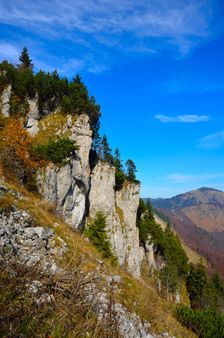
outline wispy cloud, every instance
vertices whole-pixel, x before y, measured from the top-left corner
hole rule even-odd
[[[186,115],[170,116],[158,114],[156,116],[155,114],[155,119],[156,119],[163,123],[177,122],[182,123],[190,123],[205,122],[209,120],[209,116],[207,115]]]
[[[214,23],[216,18],[215,9],[210,0],[185,0],[181,1],[175,0],[158,0],[137,2],[133,0],[96,0],[71,0],[63,1],[53,0],[49,2],[42,0],[34,2],[26,0],[0,0],[0,23],[22,28],[46,40],[67,40],[71,46],[82,46],[84,53],[92,53],[99,67],[89,66],[89,70],[97,68],[108,68],[106,62],[99,61],[101,46],[108,49],[106,54],[110,55],[111,49],[115,50],[120,53],[125,52],[143,54],[152,54],[159,53],[168,47],[181,55],[185,55],[196,46],[206,41],[217,34]],[[74,57],[79,59],[79,54]]]
[[[18,57],[20,50],[16,45],[4,42],[5,41],[0,41],[0,58],[2,59],[6,59],[12,61],[13,61],[18,58]]]
[[[173,183],[185,183],[200,182],[212,180],[224,177],[224,173],[217,173],[211,174],[203,173],[198,175],[188,174],[175,173],[168,175],[162,179],[164,179],[170,181]]]
[[[199,148],[210,149],[216,149],[221,147],[224,146],[224,130],[221,131],[216,133],[214,133],[200,139],[198,142],[198,146]]]

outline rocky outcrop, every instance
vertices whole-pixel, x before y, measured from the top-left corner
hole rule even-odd
[[[58,167],[54,165],[50,165],[39,173],[38,178],[38,183],[39,189],[45,199],[51,203],[55,204],[56,208],[64,217],[66,222],[68,222],[74,229],[82,228],[85,222],[87,199],[89,190],[90,180],[89,156],[92,140],[92,132],[90,128],[89,120],[86,115],[80,115],[74,125],[70,125],[70,121],[67,122],[67,128],[71,128],[71,139],[75,140],[78,147],[79,148],[76,155],[70,159],[69,163],[62,167]]]
[[[92,142],[92,132],[90,126],[88,115],[83,114],[78,116],[76,121],[69,115],[66,122],[60,129],[60,135],[68,134],[70,138],[75,141],[78,148],[77,154],[71,158],[67,164],[61,167],[50,164],[45,168],[40,170],[37,179],[40,192],[46,200],[55,205],[57,211],[63,215],[66,221],[75,229],[85,228],[86,215],[93,219],[97,212],[101,211],[106,216],[108,236],[114,253],[118,260],[119,265],[125,266],[130,273],[137,277],[140,277],[141,264],[144,257],[144,249],[139,246],[139,234],[136,225],[136,218],[139,201],[139,184],[133,183],[125,183],[123,187],[120,191],[115,191],[115,169],[106,163],[98,162],[91,174],[89,159]],[[27,128],[33,136],[37,130],[34,124],[29,130],[29,121],[38,121],[39,115],[35,101],[30,102],[31,109],[28,118]]]
[[[117,256],[119,264],[126,267],[128,271],[132,273],[135,277],[140,277],[141,263],[144,257],[144,250],[139,245],[139,234],[136,225],[136,219],[139,200],[139,185],[134,183],[126,183],[121,190],[116,192],[114,191],[115,181],[115,169],[111,167],[106,163],[98,162],[91,175],[91,187],[89,196],[90,212],[90,217],[94,218],[97,212],[103,212],[107,220],[107,229],[110,242],[115,255]]]
[[[119,337],[126,338],[155,338],[160,336],[150,334],[150,323],[146,322],[147,321],[143,322],[137,314],[131,313],[127,310],[127,308],[120,303],[116,302],[111,302],[111,298],[108,297],[108,292],[103,291],[99,291],[96,284],[93,283],[87,287],[86,290],[89,293],[87,297],[88,301],[92,304],[92,306],[97,314],[100,322],[105,322],[110,318],[110,325],[115,326],[119,334]],[[107,276],[106,278],[109,284],[110,295],[113,295],[115,291],[119,286],[120,281],[116,282],[114,278],[119,277],[119,281],[121,279],[120,276]]]
[[[94,218],[97,212],[101,211],[107,218],[108,230],[111,230],[109,225],[112,225],[114,216],[115,196],[114,190],[115,182],[115,168],[112,167],[107,163],[98,162],[93,171],[91,175],[91,187],[89,195],[90,213],[90,218]]]
[[[155,251],[154,247],[154,243],[151,242],[151,238],[149,237],[145,244],[145,253],[147,260],[149,268],[153,270],[157,270],[157,267],[155,257],[154,255]]]
[[[35,136],[38,132],[39,131],[38,122],[40,118],[40,113],[38,107],[37,97],[36,97],[33,99],[28,101],[29,105],[29,112],[27,116],[27,119],[25,127],[30,134],[31,136]]]
[[[1,111],[3,116],[5,117],[9,117],[10,105],[10,101],[12,89],[12,85],[10,84],[3,89],[3,91],[1,97]]]
[[[80,161],[75,163],[80,167],[75,171],[79,173],[79,180],[81,180],[85,185],[85,186],[89,188],[90,180],[90,170],[89,159],[90,151],[92,143],[92,131],[90,127],[90,123],[89,118],[87,115],[83,114],[78,117],[78,118],[76,122],[72,126],[72,120],[71,116],[69,117],[68,118],[67,125],[69,128],[71,124],[71,134],[70,138],[74,140],[79,149],[78,150],[77,154]]]
[[[43,270],[50,271],[54,273],[59,270],[53,257],[57,257],[57,260],[66,250],[66,244],[62,239],[55,235],[52,229],[45,227],[37,226],[34,222],[30,214],[26,211],[19,210],[12,206],[12,211],[5,213],[1,211],[0,216],[0,261],[8,260],[12,258],[16,258],[20,261],[30,266],[33,266],[39,263]]]

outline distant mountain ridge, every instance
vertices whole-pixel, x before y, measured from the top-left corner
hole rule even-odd
[[[168,219],[185,243],[190,247],[206,258],[210,263],[211,267],[220,271],[224,276],[224,192],[216,189],[205,187],[203,187],[198,189],[166,199],[161,198],[155,199],[151,199],[152,206]]]
[[[189,192],[177,195],[171,198],[164,198],[150,199],[152,204],[155,208],[163,208],[167,209],[178,208],[183,208],[195,205],[208,204],[219,205],[223,207],[224,207],[224,192],[221,191],[216,189],[204,187],[197,189]]]

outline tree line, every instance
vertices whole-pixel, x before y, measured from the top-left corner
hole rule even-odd
[[[80,76],[76,75],[70,82],[66,77],[61,78],[56,69],[52,73],[41,70],[35,74],[33,70],[34,66],[27,49],[26,46],[22,51],[19,57],[20,63],[16,66],[5,60],[0,64],[0,91],[2,91],[6,85],[11,84],[12,86],[12,93],[10,105],[10,115],[25,116],[28,112],[29,107],[28,100],[36,98],[40,114],[45,115],[58,109],[66,114],[82,114],[84,111],[89,117],[94,136],[99,131],[99,119],[101,115],[100,107],[96,102],[94,97],[89,95],[88,91]]]
[[[109,164],[115,167],[115,188],[116,190],[120,190],[126,180],[130,182],[132,182],[139,183],[139,182],[136,178],[136,174],[137,170],[136,166],[133,160],[129,159],[126,161],[124,165],[123,166],[123,161],[121,160],[120,151],[118,147],[115,150],[113,155],[109,144],[106,135],[103,135],[101,139],[101,137],[99,137],[97,145],[95,145],[95,149],[100,160]]]
[[[162,257],[165,263],[164,267],[159,271],[158,276],[161,281],[163,286],[167,291],[172,293],[176,291],[180,285],[181,281],[185,281],[187,276],[189,267],[187,255],[181,245],[180,241],[178,237],[173,231],[170,225],[168,223],[164,232],[159,224],[155,222],[152,208],[149,199],[145,202],[141,198],[140,201],[137,214],[137,226],[139,229],[139,234],[141,245],[145,246],[147,241],[153,243],[155,254]]]

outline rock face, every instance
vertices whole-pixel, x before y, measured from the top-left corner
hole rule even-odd
[[[71,116],[68,116],[67,121],[58,132],[58,135],[68,135],[76,144],[79,148],[75,156],[72,156],[67,164],[59,167],[53,164],[48,165],[46,168],[40,170],[37,177],[37,183],[41,194],[46,200],[55,205],[56,210],[62,214],[67,222],[75,229],[84,228],[87,216],[93,219],[97,212],[101,211],[106,215],[107,221],[107,227],[109,238],[113,251],[117,257],[119,264],[126,267],[134,276],[139,277],[140,273],[141,263],[144,256],[144,250],[139,247],[139,237],[138,230],[136,226],[136,217],[139,200],[139,185],[132,183],[126,183],[121,190],[115,192],[114,188],[115,184],[115,169],[106,163],[98,162],[91,174],[89,158],[92,142],[92,132],[90,126],[88,115],[82,114],[74,121]],[[35,136],[39,130],[38,123],[41,117],[42,117],[38,109],[37,98],[28,101],[30,109],[27,118],[25,127],[31,136]],[[2,107],[2,112],[4,116],[9,116],[9,108],[11,92],[11,86],[8,86],[3,92],[1,97]]]
[[[101,211],[106,216],[107,222],[107,230],[112,249],[118,260],[119,265],[125,266],[130,273],[139,278],[140,276],[141,263],[144,257],[144,250],[139,245],[139,234],[136,225],[136,219],[139,200],[139,185],[135,183],[126,183],[121,190],[115,192],[114,188],[115,184],[115,169],[106,163],[98,162],[92,172],[90,170],[89,157],[92,141],[92,132],[90,128],[89,120],[88,116],[83,114],[79,116],[73,125],[70,117],[68,117],[66,129],[70,129],[70,137],[74,140],[79,147],[76,157],[71,158],[69,163],[64,166],[59,168],[53,165],[48,166],[38,177],[38,184],[41,192],[44,198],[55,205],[57,210],[63,215],[66,221],[75,229],[81,228],[85,227],[86,215],[93,219],[97,212]]]
[[[86,213],[86,203],[89,190],[90,180],[89,156],[92,140],[92,132],[90,129],[89,118],[85,115],[80,115],[74,125],[70,126],[71,130],[71,138],[76,141],[76,144],[79,148],[75,157],[71,158],[69,163],[64,166],[59,168],[53,165],[51,165],[38,174],[38,183],[40,191],[45,199],[51,203],[55,204],[58,211],[65,217],[65,221],[69,223],[74,229],[82,228],[84,225]]]
[[[89,196],[90,210],[90,217],[94,218],[97,212],[103,212],[107,220],[107,228],[110,242],[113,250],[118,259],[119,264],[126,267],[128,271],[132,273],[136,277],[140,277],[140,273],[141,263],[144,257],[144,252],[143,248],[139,247],[139,234],[136,225],[136,219],[139,200],[139,185],[134,183],[126,183],[121,190],[116,192],[114,191],[115,181],[115,169],[111,167],[106,163],[98,162],[91,175],[91,187]]]
[[[30,109],[28,114],[27,116],[27,120],[26,125],[25,127],[30,134],[31,136],[35,136],[38,132],[39,131],[38,122],[39,118],[40,120],[40,115],[38,107],[37,98],[33,98],[35,99],[29,100],[29,105]]]
[[[55,273],[58,269],[52,257],[60,257],[66,249],[66,245],[63,240],[55,235],[51,229],[35,225],[29,213],[25,211],[21,211],[15,208],[8,213],[0,212],[0,261],[16,257],[21,261],[31,266],[40,263],[43,269]],[[56,245],[56,241],[61,243],[61,246]]]
[[[99,291],[93,283],[88,289],[88,293],[89,291],[88,299],[91,303],[98,316],[99,321],[107,321],[110,316],[111,318],[111,313],[113,313],[113,317],[110,324],[111,325],[115,324],[119,333],[119,337],[126,338],[156,338],[159,336],[150,334],[150,323],[142,321],[138,315],[129,312],[126,307],[119,303],[115,302],[111,305],[111,301],[108,297],[108,294],[105,292]],[[111,294],[113,294],[114,290],[119,286],[119,281],[118,283],[109,281],[109,285]],[[113,276],[111,279],[113,280]]]
[[[5,87],[2,93],[1,98],[1,107],[2,115],[5,117],[9,117],[10,106],[10,102],[12,87],[10,83],[7,87]]]
[[[154,245],[155,244],[151,243],[151,241],[149,237],[145,244],[145,248],[146,256],[149,268],[155,270],[159,269],[158,268],[156,264],[155,258],[154,255],[155,250],[154,249]]]
[[[89,188],[90,178],[90,170],[89,159],[90,151],[92,143],[92,131],[90,127],[89,117],[87,115],[83,114],[81,115],[80,115],[75,123],[71,128],[71,139],[75,140],[76,144],[79,148],[78,153],[79,160],[79,164],[80,168],[76,171],[79,171],[79,180],[81,180],[85,185],[85,186]],[[67,124],[69,128],[69,126],[70,120],[69,122],[69,118]]]

